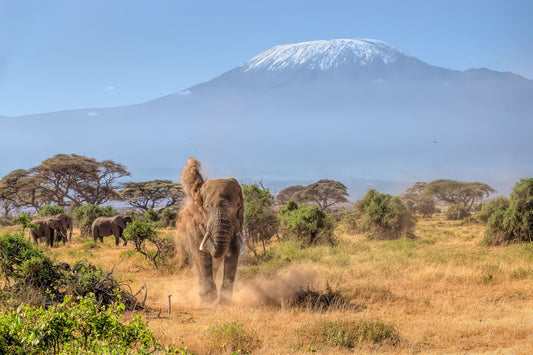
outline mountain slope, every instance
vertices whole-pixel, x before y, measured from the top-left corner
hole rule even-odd
[[[533,82],[514,74],[496,72],[485,69],[472,69],[463,72],[432,66],[376,40],[332,40],[308,42],[274,47],[259,54],[245,63],[207,82],[143,104],[104,109],[78,110],[6,119],[1,122],[7,130],[2,144],[17,149],[1,149],[1,176],[16,168],[29,168],[55,153],[78,153],[102,159],[110,158],[125,164],[133,173],[134,179],[169,178],[175,180],[188,156],[197,156],[214,175],[235,176],[242,180],[271,182],[277,190],[291,183],[308,183],[325,177],[347,182],[355,199],[371,185],[381,181],[377,188],[385,192],[398,193],[414,181],[441,178],[476,180],[494,184],[503,194],[519,177],[533,174],[533,158],[524,152],[533,150],[533,142],[529,137],[533,127]]]

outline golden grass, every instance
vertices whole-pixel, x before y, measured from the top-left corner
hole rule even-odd
[[[265,354],[295,354],[313,351],[324,354],[379,353],[403,354],[412,353],[435,354],[471,353],[502,354],[533,354],[533,245],[486,246],[482,244],[484,225],[467,225],[435,218],[429,220],[419,219],[414,239],[386,241],[367,240],[362,235],[342,235],[340,245],[332,248],[318,247],[304,251],[306,255],[285,264],[274,273],[248,273],[253,266],[241,265],[235,286],[234,301],[230,306],[208,306],[200,304],[196,296],[197,291],[196,278],[192,269],[158,271],[141,256],[134,253],[132,245],[115,247],[113,237],[105,238],[105,243],[91,249],[83,238],[75,237],[73,243],[54,248],[50,251],[58,260],[71,263],[84,258],[108,271],[115,265],[114,275],[122,280],[128,280],[134,293],[145,283],[148,290],[147,305],[161,312],[149,312],[145,316],[150,327],[163,342],[186,346],[192,353],[208,354],[209,329],[232,322],[240,322],[260,337],[261,343],[254,353]],[[336,347],[304,335],[305,331],[326,321],[383,322],[393,326],[400,339],[398,344],[363,342],[353,348]],[[323,312],[263,305],[259,295],[265,292],[283,296],[296,282],[303,286],[307,281],[319,289],[327,284],[342,291],[353,303],[365,306],[360,309]],[[228,353],[222,346],[214,353]],[[168,316],[169,294],[172,307]]]

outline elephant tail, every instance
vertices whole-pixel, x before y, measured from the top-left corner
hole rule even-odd
[[[198,160],[193,157],[188,159],[187,164],[183,170],[180,177],[180,181],[183,187],[184,191],[190,202],[196,205],[201,205],[200,189],[204,182],[204,178],[202,176],[200,172],[201,164]]]

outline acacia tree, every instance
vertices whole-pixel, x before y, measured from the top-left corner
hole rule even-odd
[[[285,205],[291,200],[295,201],[294,196],[297,193],[305,189],[305,186],[301,185],[297,185],[293,186],[290,186],[280,191],[276,196],[275,202],[279,205]]]
[[[84,203],[99,205],[118,197],[116,190],[119,186],[119,179],[130,174],[125,167],[110,160],[100,161],[90,158],[73,154],[69,155],[59,154],[51,158],[45,160],[38,166],[28,170],[15,170],[3,178],[0,189],[8,191],[11,200],[19,207],[32,207],[38,210],[43,206],[47,204],[62,206],[79,206]]]
[[[25,207],[34,208],[37,212],[49,201],[43,189],[41,189],[35,178],[30,177],[30,171],[22,169],[17,169],[4,176],[0,181],[0,199],[2,199],[4,206],[4,213],[9,213],[10,210],[21,207]]]
[[[154,181],[136,182],[129,182],[124,184],[124,188],[119,193],[121,199],[128,202],[132,206],[144,212],[157,206],[169,207],[178,204],[183,199],[184,195],[181,185],[168,180],[152,180]]]
[[[483,197],[487,197],[492,193],[497,191],[490,186],[480,182],[465,182],[443,179],[430,182],[426,186],[424,192],[430,194],[440,201],[458,205],[463,207],[470,211],[471,211],[473,204],[477,201],[481,201]]]
[[[426,192],[426,188],[427,184],[424,182],[416,182],[413,186],[407,189],[405,193],[399,197],[409,210],[414,213],[416,212],[421,213],[424,217],[431,216],[436,210],[434,198],[430,193]]]
[[[312,184],[308,185],[303,189],[293,195],[294,201],[302,203],[309,203],[318,205],[322,212],[337,203],[344,202],[348,202],[347,198],[348,194],[346,186],[338,181],[326,179],[322,179]]]

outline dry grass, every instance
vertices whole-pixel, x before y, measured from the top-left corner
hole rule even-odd
[[[264,354],[306,353],[310,351],[326,354],[379,353],[446,353],[533,354],[533,244],[490,247],[482,245],[484,227],[480,225],[465,225],[436,218],[419,221],[416,232],[417,238],[388,241],[370,241],[359,235],[342,235],[340,245],[332,248],[320,247],[296,252],[287,260],[280,259],[271,267],[241,265],[237,279],[233,305],[223,307],[201,305],[197,298],[196,278],[192,269],[158,271],[133,250],[133,245],[115,247],[111,236],[95,248],[78,236],[73,243],[50,250],[58,260],[68,262],[83,258],[108,270],[115,266],[114,274],[123,280],[129,280],[134,293],[145,283],[148,290],[147,305],[162,312],[146,313],[149,325],[163,342],[187,346],[189,350],[197,354],[229,352],[222,346],[213,351],[209,330],[236,322],[242,324],[261,341],[255,342],[255,353]],[[360,341],[352,348],[335,345],[308,335],[325,323],[362,324],[381,322],[391,326],[400,340],[393,342]],[[324,288],[328,284],[339,291],[353,303],[364,307],[319,312],[290,306],[283,300],[304,287]],[[277,299],[278,303],[264,302],[266,297]],[[172,306],[168,316],[169,294]]]

